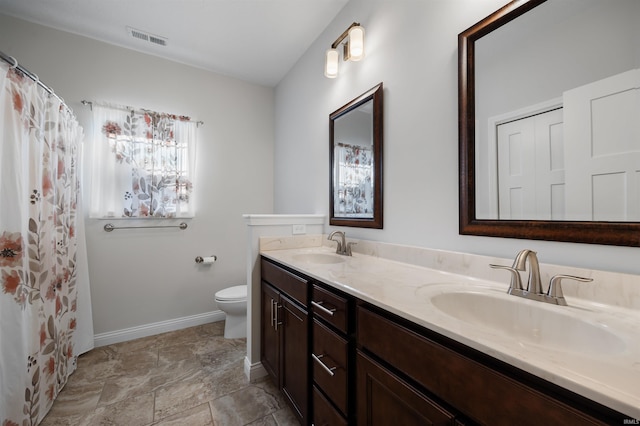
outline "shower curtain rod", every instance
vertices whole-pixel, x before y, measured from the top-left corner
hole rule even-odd
[[[142,108],[137,108],[129,106],[123,105],[112,104],[107,102],[97,102],[85,100],[81,100],[82,105],[89,106],[91,110],[94,104],[101,106],[128,111],[154,112],[154,111]],[[188,122],[195,122],[197,126],[204,125],[204,121],[196,121],[189,118]],[[173,115],[178,115],[176,114],[170,114]]]
[[[71,110],[66,103],[63,98],[56,94],[53,89],[48,86],[41,81],[37,75],[31,72],[24,67],[19,64],[15,58],[0,51],[0,58],[6,62],[11,65],[11,67],[18,70],[28,77],[35,81],[38,85],[48,92],[51,95],[58,99],[67,109]]]

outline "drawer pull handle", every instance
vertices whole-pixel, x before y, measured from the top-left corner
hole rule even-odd
[[[315,361],[331,376],[335,376],[334,370],[338,369],[336,368],[338,367],[329,367],[325,364],[324,364],[320,358],[324,358],[324,355],[316,355],[312,353],[311,355],[314,360]]]
[[[278,305],[277,301],[274,302],[275,312],[274,325],[275,331],[278,331],[278,326],[283,324],[281,323],[283,322],[279,321],[278,314],[279,309],[283,306],[282,305]]]
[[[271,315],[271,319],[270,317],[271,322],[271,326],[273,329],[274,325],[275,316],[274,313],[274,301],[272,298],[270,301]]]
[[[312,301],[311,301],[311,304],[327,314],[331,316],[333,316],[336,311],[336,309],[334,308],[330,309],[326,308],[323,306],[321,305],[325,302],[321,301],[320,302]]]

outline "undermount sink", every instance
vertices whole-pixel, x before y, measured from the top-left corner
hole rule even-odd
[[[300,262],[304,262],[320,264],[331,264],[340,263],[344,262],[344,258],[340,256],[335,254],[317,253],[305,253],[299,254],[293,256],[294,260]]]
[[[461,321],[490,329],[524,344],[533,344],[561,350],[584,353],[612,354],[624,351],[626,347],[624,340],[603,325],[561,312],[565,307],[550,306],[540,302],[527,301],[514,296],[470,291],[454,291],[435,294],[430,297],[431,304],[440,311]]]

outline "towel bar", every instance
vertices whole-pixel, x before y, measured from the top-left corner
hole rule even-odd
[[[104,230],[107,232],[111,232],[116,229],[128,229],[151,228],[179,228],[183,230],[187,229],[188,225],[184,222],[183,222],[178,225],[162,225],[140,226],[123,226],[117,227],[110,223],[104,225]]]

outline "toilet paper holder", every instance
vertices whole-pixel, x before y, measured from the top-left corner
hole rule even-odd
[[[216,261],[217,261],[217,256],[213,255],[212,255],[208,257],[197,256],[194,261],[198,264],[205,263],[212,263]]]

